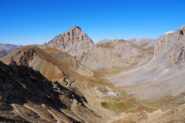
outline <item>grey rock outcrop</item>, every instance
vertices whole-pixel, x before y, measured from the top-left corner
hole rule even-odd
[[[173,67],[181,65],[183,66],[185,63],[185,56],[184,52],[185,48],[185,27],[182,27],[182,28],[178,30],[171,33],[166,34],[162,36],[158,39],[156,40],[154,50],[155,51],[153,60],[163,60],[161,61],[165,62],[166,67]]]
[[[82,54],[86,53],[86,52],[93,47],[93,43],[91,39],[88,36],[88,35],[83,32],[82,31],[80,27],[76,26],[74,27],[68,31],[61,34],[57,36],[48,43],[46,45],[51,47],[54,48],[60,49],[60,50],[69,54],[78,59],[82,56]]]

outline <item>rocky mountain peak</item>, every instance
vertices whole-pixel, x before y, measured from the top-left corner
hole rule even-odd
[[[74,27],[70,29],[73,31],[77,31],[81,32],[83,30],[78,26],[74,26]]]
[[[68,31],[61,34],[57,36],[45,45],[52,47],[52,48],[56,48],[69,54],[76,57],[76,58],[80,58],[82,55],[83,54],[93,47],[94,44],[90,37],[85,33],[82,30],[79,26],[76,26],[72,28]]]

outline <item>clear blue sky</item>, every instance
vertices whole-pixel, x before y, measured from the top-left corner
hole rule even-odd
[[[56,35],[68,30],[72,27],[76,25],[80,26],[95,42],[102,39],[127,39],[137,37],[143,37],[156,38],[164,33],[168,31],[175,30],[179,28],[185,24],[185,0],[0,0],[0,43],[23,44],[38,44],[46,42],[53,38]]]

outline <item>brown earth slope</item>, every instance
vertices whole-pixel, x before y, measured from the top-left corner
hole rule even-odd
[[[16,50],[12,52],[8,55],[0,59],[2,61],[7,64],[12,63],[10,62],[15,61],[18,65],[22,65],[26,66],[31,67],[35,70],[39,71],[48,79],[53,81],[58,80],[63,80],[64,74],[72,75],[85,76],[90,77],[94,76],[94,72],[88,68],[81,64],[76,60],[74,58],[67,54],[62,52],[55,49],[50,48],[46,48],[43,50],[37,47],[33,47],[27,46],[29,47],[24,47]]]
[[[100,106],[100,100],[95,91],[95,87],[99,86],[103,86],[112,87],[110,83],[108,83],[102,78],[100,73],[92,70],[79,63],[78,61],[71,56],[56,49],[48,47],[42,47],[42,49],[35,47],[30,46],[28,47],[24,47],[20,49],[15,50],[5,57],[1,58],[0,60],[7,64],[15,63],[20,66],[30,67],[37,71],[38,71],[45,77],[53,82],[58,81],[60,85],[62,85],[73,91],[78,94],[84,96],[88,102],[88,106],[93,112],[97,112],[101,114],[103,118],[108,117],[106,116],[108,111],[105,113],[104,109]],[[86,111],[81,114],[79,115],[84,115],[85,112],[86,115]]]

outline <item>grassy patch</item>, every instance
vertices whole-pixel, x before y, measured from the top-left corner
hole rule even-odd
[[[114,71],[120,71],[124,69],[123,67],[116,67],[112,68],[116,70]]]
[[[113,111],[116,113],[120,113],[125,111],[133,107],[135,105],[131,102],[102,102],[101,105],[103,108]]]

